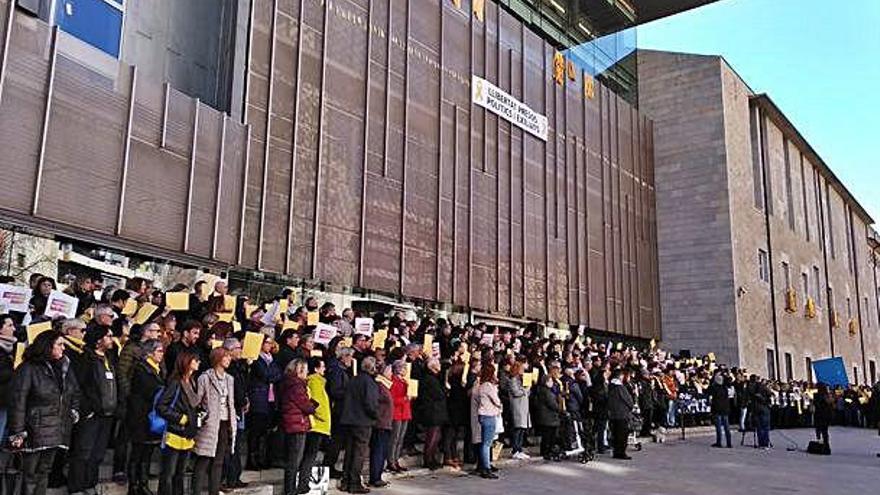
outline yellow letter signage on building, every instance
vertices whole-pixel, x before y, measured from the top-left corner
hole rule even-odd
[[[555,52],[554,56],[553,69],[553,78],[558,85],[564,84],[565,72],[565,60],[563,55],[559,52]]]
[[[478,20],[482,22],[484,20],[484,16],[485,4],[484,0],[472,0],[472,10],[474,15]]]
[[[594,81],[593,77],[588,74],[585,71],[583,75],[584,79],[584,94],[585,98],[589,99],[593,99],[595,95],[594,92]]]
[[[572,60],[568,59],[566,62],[566,66],[568,78],[573,81],[576,79],[576,75],[575,66],[574,62]]]

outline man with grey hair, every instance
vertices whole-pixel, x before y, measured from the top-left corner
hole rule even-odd
[[[61,325],[61,331],[65,336],[69,336],[81,340],[83,339],[86,325],[81,319],[75,318],[65,319]]]
[[[249,367],[247,361],[241,357],[242,344],[237,338],[229,337],[224,340],[222,345],[231,355],[232,361],[227,371],[233,378],[234,384],[234,395],[233,400],[237,419],[243,419],[248,407],[247,388],[247,380]],[[243,482],[240,478],[242,472],[241,453],[244,449],[244,444],[247,437],[244,431],[245,422],[237,420],[237,432],[234,449],[227,456],[225,464],[223,483],[224,491],[228,492],[234,489],[248,487],[247,483]]]
[[[340,420],[344,407],[346,395],[346,390],[352,377],[352,367],[354,352],[353,348],[338,346],[335,356],[331,356],[327,361],[327,369],[325,374],[327,382],[326,388],[330,400],[331,410],[331,437],[323,459],[324,465],[330,468],[330,477],[334,479],[342,478],[343,473],[335,468],[340,452],[344,448],[345,436],[345,430],[342,426]]]
[[[376,370],[376,361],[374,357],[368,356],[362,360],[359,374],[352,379],[346,388],[343,410],[340,421],[347,434],[347,439],[342,479],[339,484],[339,489],[351,493],[369,493],[369,489],[365,488],[362,483],[361,474],[364,462],[368,454],[368,447],[372,428],[378,419],[379,385],[375,380]]]

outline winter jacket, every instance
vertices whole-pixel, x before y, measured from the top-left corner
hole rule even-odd
[[[393,414],[393,399],[389,388],[382,384],[378,384],[377,388],[379,392],[378,401],[378,417],[374,428],[380,430],[392,430]]]
[[[467,388],[461,382],[461,376],[455,378],[450,380],[447,398],[447,408],[449,424],[457,426],[466,426],[470,424],[470,399]]]
[[[79,407],[80,394],[76,379],[70,368],[70,361],[64,356],[57,362],[24,362],[16,371],[12,381],[13,399],[8,412],[7,434],[11,436],[26,432],[25,450],[32,451],[70,445],[70,437],[74,413]]]
[[[326,378],[327,382],[327,391],[331,405],[331,411],[334,418],[339,418],[344,408],[346,393],[349,383],[352,379],[350,369],[346,368],[336,357],[328,359],[327,364]]]
[[[478,416],[500,416],[502,412],[502,407],[498,393],[498,388],[496,384],[491,382],[486,382],[481,384],[477,391],[479,398]]]
[[[177,341],[170,344],[166,349],[164,360],[166,369],[170,374],[175,370],[177,358],[181,352],[187,352],[196,355],[200,361],[200,371],[207,369],[210,365],[207,353],[205,351],[202,347],[197,344],[192,346],[187,346],[181,341]],[[190,307],[192,310],[192,305]]]
[[[245,406],[248,404],[248,384],[249,382],[247,361],[243,359],[233,360],[230,366],[226,371],[233,377],[235,392],[234,404],[237,416],[242,417]]]
[[[226,421],[229,429],[230,453],[234,453],[235,439],[237,428],[236,414],[234,404],[234,378],[228,373],[224,373],[222,377],[212,368],[199,376],[197,391],[199,408],[207,412],[207,418],[195,437],[195,445],[193,452],[199,456],[214,457],[216,453],[221,422]],[[226,397],[225,404],[226,411],[223,411],[223,397]],[[225,414],[225,418],[221,417]]]
[[[427,373],[421,380],[419,384],[419,392],[417,400],[418,418],[419,423],[425,426],[441,426],[447,424],[449,420],[446,401],[446,396],[442,384],[438,375],[433,373]]]
[[[250,413],[263,414],[271,414],[276,406],[274,402],[270,404],[270,385],[274,388],[273,393],[280,395],[277,384],[281,383],[283,377],[283,373],[274,360],[269,363],[261,357],[255,360],[251,365],[249,388]]]
[[[125,419],[132,443],[138,444],[158,442],[161,438],[151,432],[147,416],[152,409],[156,395],[164,385],[164,372],[157,366],[153,366],[143,359],[135,363],[131,381],[131,392],[127,400],[127,412]]]
[[[814,399],[814,425],[817,427],[828,427],[830,424],[833,417],[833,401],[829,395],[817,393]]]
[[[514,428],[529,428],[531,425],[529,410],[529,389],[524,388],[521,375],[511,378],[508,382],[508,388],[507,392],[509,397],[512,423]]]
[[[534,400],[533,410],[535,425],[545,427],[556,427],[560,426],[560,418],[559,414],[560,410],[557,396],[551,388],[547,386],[546,381],[542,379],[535,387],[533,392]]]
[[[116,368],[118,392],[120,406],[125,407],[127,404],[127,399],[131,391],[131,384],[135,366],[143,357],[142,343],[129,340],[123,347],[118,359],[118,363]]]
[[[730,384],[724,383],[719,385],[713,381],[708,390],[711,402],[711,411],[713,415],[729,416],[731,411],[731,401],[728,388]]]
[[[184,391],[179,381],[171,380],[163,390],[156,407],[158,414],[167,421],[167,432],[188,439],[193,439],[198,432],[197,419],[198,404],[192,404]]]
[[[411,402],[407,394],[408,388],[406,381],[395,374],[392,378],[392,385],[390,391],[393,403],[393,421],[408,421],[412,420]]]
[[[93,415],[106,417],[115,415],[117,405],[117,380],[115,370],[108,356],[100,356],[91,349],[87,349],[83,356],[83,366],[75,372],[81,396],[80,403],[80,414],[84,419]]]
[[[563,382],[568,391],[568,394],[566,398],[566,411],[571,414],[572,417],[578,420],[581,420],[581,411],[584,399],[580,388],[574,379],[565,377]]]
[[[608,418],[611,420],[628,420],[631,418],[634,405],[634,400],[630,392],[622,383],[612,381],[608,390]]]
[[[285,434],[305,433],[310,431],[311,426],[309,416],[313,414],[317,408],[317,403],[309,398],[308,394],[306,381],[295,376],[289,375],[284,379],[283,391],[280,401],[280,408],[281,414],[280,425]]]
[[[16,344],[13,343],[10,353],[4,349],[0,349],[0,410],[4,410],[8,408],[11,402],[12,392],[12,383],[14,367],[14,358],[16,350],[15,348]]]
[[[317,403],[316,411],[310,416],[311,432],[317,433],[329,436],[331,432],[331,428],[332,424],[330,399],[327,393],[325,377],[316,373],[309,376],[307,382],[308,393],[310,398]]]
[[[609,390],[607,382],[601,370],[597,370],[597,372],[591,375],[592,385],[590,388],[590,397],[593,405],[594,417],[600,421],[608,417],[608,398]]]
[[[349,426],[374,426],[378,418],[379,385],[372,376],[366,373],[362,373],[352,379],[346,388],[343,408],[340,420],[340,425]]]
[[[285,344],[282,344],[279,351],[275,354],[274,359],[277,366],[281,371],[282,375],[286,371],[287,365],[291,362],[296,358],[296,350]]]

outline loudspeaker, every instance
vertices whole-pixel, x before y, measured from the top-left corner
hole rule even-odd
[[[811,441],[808,445],[807,451],[809,454],[822,455],[830,455],[830,447],[823,443],[816,441]]]

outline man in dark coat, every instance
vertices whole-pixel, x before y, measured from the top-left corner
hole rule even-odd
[[[607,407],[608,395],[608,385],[606,377],[606,365],[602,363],[601,359],[597,355],[593,360],[590,378],[591,378],[590,396],[593,407],[594,429],[596,436],[597,453],[601,454],[605,453],[608,447],[607,443],[606,434],[608,423],[608,411]]]
[[[632,458],[626,454],[627,440],[629,432],[629,425],[634,404],[634,400],[627,387],[628,375],[619,369],[613,370],[608,390],[608,417],[611,429],[614,459],[629,460]]]
[[[345,400],[340,421],[347,434],[343,475],[339,485],[339,489],[351,493],[369,493],[368,489],[363,486],[361,476],[363,465],[368,453],[368,447],[372,428],[378,419],[379,385],[375,380],[376,370],[376,362],[374,358],[368,356],[362,360],[360,373],[350,381],[345,391]]]
[[[711,446],[718,448],[722,447],[721,440],[723,431],[727,448],[732,448],[729,418],[731,410],[731,405],[730,388],[733,386],[730,378],[725,376],[722,372],[717,372],[713,378],[713,381],[708,390],[711,401],[711,408],[716,430],[716,442]]]
[[[326,386],[331,408],[331,438],[323,459],[324,465],[330,468],[330,477],[334,479],[341,479],[343,472],[335,469],[339,456],[345,441],[345,433],[340,421],[345,402],[346,390],[352,377],[353,350],[349,348],[338,348],[335,356],[328,358],[326,376],[327,382]]]

